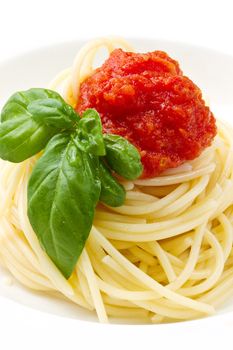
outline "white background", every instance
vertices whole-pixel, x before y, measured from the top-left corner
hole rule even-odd
[[[52,43],[76,39],[86,39],[105,35],[118,35],[128,37],[144,37],[170,39],[211,47],[233,54],[233,12],[231,8],[232,0],[201,0],[187,1],[179,0],[98,0],[94,1],[86,0],[39,0],[35,1],[17,0],[0,0],[0,62],[16,54],[35,48]],[[82,349],[88,349],[95,339],[95,349],[127,349],[145,349],[149,348],[156,349],[194,349],[197,344],[203,344],[196,347],[204,348],[211,345],[212,349],[224,344],[225,333],[233,329],[231,320],[220,329],[216,329],[210,325],[208,329],[204,329],[196,335],[194,326],[193,333],[187,334],[185,329],[177,331],[177,328],[173,328],[168,331],[163,327],[164,339],[163,344],[156,342],[156,329],[153,343],[148,344],[150,327],[140,329],[136,327],[132,328],[126,327],[124,331],[115,330],[115,338],[109,338],[108,333],[108,327],[92,325],[89,332],[73,321],[64,327],[64,320],[49,314],[45,324],[41,312],[33,311],[15,303],[6,301],[5,306],[0,311],[0,350],[17,349]],[[87,344],[80,344],[80,332],[86,332]],[[37,313],[35,326],[30,320],[32,312]],[[228,348],[232,348],[232,344],[228,344]]]
[[[232,0],[102,0],[0,0],[0,60],[22,51],[54,42],[70,40],[80,38],[88,38],[110,34],[135,37],[165,38],[194,43],[221,49],[227,52],[233,53],[233,41],[232,37],[233,27],[233,21]]]

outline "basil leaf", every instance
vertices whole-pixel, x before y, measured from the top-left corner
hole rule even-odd
[[[58,99],[50,98],[46,98],[48,99],[35,100],[31,102],[28,106],[28,111],[33,117],[33,118],[39,122],[42,119],[48,125],[65,129],[73,129],[75,124],[79,121],[79,117],[71,106],[67,104],[63,101]]]
[[[125,200],[126,195],[124,187],[113,177],[110,171],[106,165],[105,164],[103,160],[100,160],[99,167],[99,175],[101,182],[101,188],[100,201],[112,207],[117,207],[123,205]]]
[[[44,148],[47,143],[52,136],[57,133],[57,129],[45,125],[41,125],[36,122],[29,116],[20,116],[20,117],[9,120],[0,124],[0,156],[2,159],[17,163],[22,161],[28,158],[37,153]]]
[[[24,115],[25,111],[30,104],[31,103],[35,101],[44,100],[49,98],[50,99],[54,99],[60,101],[65,104],[66,104],[62,97],[56,92],[48,89],[40,88],[33,88],[25,91],[17,92],[10,97],[3,108],[1,114],[1,122],[3,122],[9,119],[15,118],[19,116],[20,115]]]
[[[106,154],[102,131],[102,126],[99,114],[97,112],[95,109],[88,109],[82,114],[82,118],[79,122],[77,131],[79,138],[78,146],[82,151],[94,154],[94,155],[103,156]]]
[[[39,88],[15,93],[7,102],[3,108],[1,115],[0,134],[0,157],[11,162],[20,162],[28,158],[42,150],[50,139],[57,133],[64,129],[70,129],[75,122],[75,113],[72,107],[68,106],[58,93],[53,91]]]
[[[124,138],[120,136],[111,134],[105,134],[104,139],[106,150],[106,160],[109,165],[116,173],[129,180],[133,180],[137,178],[142,174],[143,168],[140,155],[137,149],[129,142]]]
[[[47,146],[43,155],[36,164],[31,175],[28,186],[28,216],[31,224],[43,248],[59,269],[66,278],[70,276],[83,249],[92,226],[94,211],[100,195],[100,181],[98,175],[98,158],[83,152],[78,149],[69,134],[58,134],[51,139]]]

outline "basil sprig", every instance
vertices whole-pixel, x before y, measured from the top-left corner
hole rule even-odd
[[[122,137],[115,135],[103,135],[101,121],[98,113],[93,109],[86,110],[80,118],[73,108],[67,104],[58,93],[50,90],[38,88],[16,93],[9,99],[3,108],[1,115],[0,132],[0,157],[11,162],[20,162],[44,149],[42,157],[38,160],[33,169],[28,184],[28,217],[42,247],[65,277],[69,278],[85,245],[93,222],[95,208],[99,200],[111,207],[123,205],[125,199],[125,190],[113,175],[113,171],[127,179],[134,179],[141,175],[142,169],[139,153],[135,147]]]

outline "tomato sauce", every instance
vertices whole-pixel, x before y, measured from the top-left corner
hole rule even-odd
[[[186,161],[196,158],[210,144],[217,132],[215,119],[212,113],[203,100],[201,91],[190,79],[183,75],[178,63],[163,52],[157,51],[144,54],[138,53],[125,52],[120,49],[115,49],[104,64],[82,83],[78,102],[76,109],[80,114],[87,108],[95,108],[100,114],[104,132],[118,134],[126,138],[138,148],[144,168],[142,178],[154,177],[167,169],[177,167]]]

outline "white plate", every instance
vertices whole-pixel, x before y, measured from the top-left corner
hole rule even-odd
[[[25,346],[33,343],[34,349],[40,348],[41,341],[47,336],[46,350],[50,343],[57,346],[64,341],[68,350],[68,342],[76,342],[78,347],[81,341],[88,346],[88,344],[114,349],[124,340],[125,347],[128,338],[129,346],[145,347],[146,341],[159,343],[174,344],[174,339],[181,335],[183,345],[188,339],[189,333],[192,329],[192,342],[188,345],[190,349],[194,348],[195,341],[212,329],[221,330],[221,337],[228,335],[229,331],[233,326],[233,301],[222,308],[216,316],[199,320],[171,324],[167,325],[137,326],[115,325],[108,326],[90,322],[97,319],[94,315],[85,311],[71,303],[27,290],[14,281],[12,285],[6,285],[5,280],[8,275],[6,271],[0,269],[0,325],[4,327],[3,337],[8,337],[9,344],[18,344],[17,336],[9,336],[14,334],[19,336],[27,330],[31,337],[24,338]],[[206,48],[196,47],[179,43],[154,40],[129,40],[139,51],[164,50],[180,62],[181,67],[185,74],[195,81],[201,89],[216,116],[227,120],[233,123],[233,57]],[[2,105],[13,92],[32,87],[45,87],[52,78],[61,70],[71,65],[76,54],[83,42],[77,41],[46,47],[17,57],[0,64],[0,104]],[[217,337],[217,332],[212,332],[212,339]],[[35,312],[35,308],[45,313]],[[208,346],[211,339],[206,339]],[[12,300],[24,305],[15,304]],[[172,337],[167,337],[168,332]],[[194,337],[195,331],[198,337]],[[26,308],[25,305],[33,308]]]

